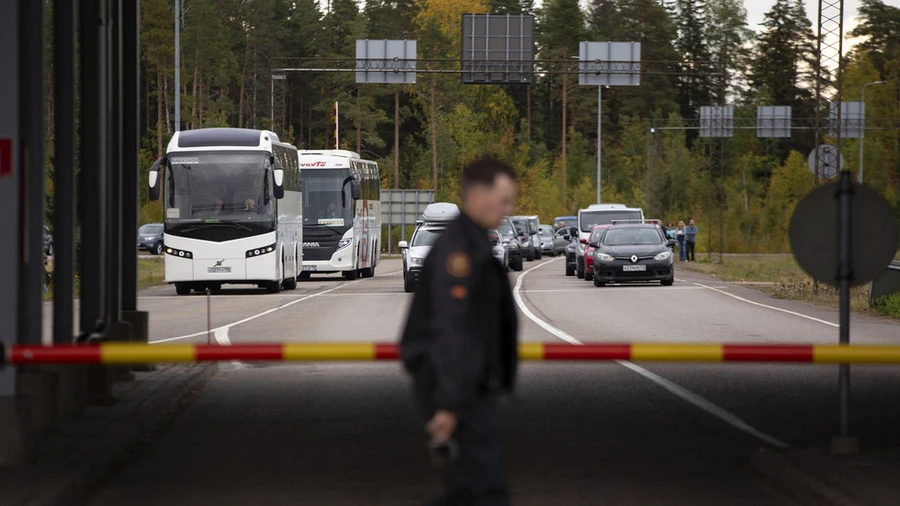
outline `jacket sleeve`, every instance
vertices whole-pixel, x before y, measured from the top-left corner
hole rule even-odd
[[[468,308],[474,287],[473,260],[471,254],[456,245],[447,244],[438,252],[434,248],[428,258],[428,274],[431,278],[427,289],[431,307],[434,340],[429,351],[431,364],[435,373],[436,384],[435,397],[436,409],[459,412],[476,390],[482,356],[468,323]]]

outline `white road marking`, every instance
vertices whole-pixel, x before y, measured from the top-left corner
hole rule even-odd
[[[663,289],[659,285],[649,286],[608,286],[602,290],[593,290],[593,284],[588,287],[577,289],[529,289],[521,290],[522,293],[566,293],[575,292],[584,293],[585,290],[590,290],[594,293],[612,294],[621,291],[629,291],[650,290],[662,293],[675,290],[703,290],[704,288],[697,286],[674,286]]]
[[[303,301],[320,296],[357,283],[362,280],[359,280],[343,284],[333,288],[312,294],[303,297],[286,303],[279,306],[226,325],[212,329],[215,332],[225,328],[230,328],[256,319],[283,309]],[[187,339],[204,335],[208,333],[207,330],[186,335],[162,339],[149,342],[152,344],[168,342]]]
[[[300,302],[313,298],[322,296],[334,291],[363,281],[363,279],[359,279],[348,283],[344,283],[330,289],[303,296],[279,306],[251,316],[246,318],[211,330],[218,335],[218,331],[225,330],[225,339],[227,339],[227,330],[233,327],[253,320],[288,307]],[[182,340],[209,334],[207,330],[186,335],[150,341],[149,344],[154,344]],[[401,271],[393,271],[379,275],[385,276],[394,274]]]
[[[616,362],[626,368],[657,384],[674,395],[692,404],[700,409],[745,433],[757,438],[774,447],[781,449],[791,448],[788,444],[751,426],[738,417],[704,398],[662,377],[628,361],[617,360]],[[528,273],[553,261],[537,265],[523,272],[518,276],[513,293],[516,302],[522,312],[535,323],[553,335],[573,345],[583,345],[584,343],[558,328],[535,316],[526,306],[520,295],[522,283]]]
[[[781,308],[760,303],[744,298],[710,286],[695,282],[694,284],[705,289],[708,289],[735,299],[746,303],[767,309],[788,314],[827,325],[839,329],[840,325],[800,313]]]
[[[219,327],[214,333],[214,338],[219,346],[230,346],[231,342],[228,336],[229,327]],[[234,369],[241,370],[246,369],[246,366],[241,362],[237,360],[232,360],[231,365]]]

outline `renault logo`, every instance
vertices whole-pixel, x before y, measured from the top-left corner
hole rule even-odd
[[[639,260],[638,259],[637,255],[632,255],[630,259],[633,262],[631,263],[635,263]]]

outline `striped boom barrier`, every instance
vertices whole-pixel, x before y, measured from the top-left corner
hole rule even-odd
[[[0,349],[0,365],[45,364],[141,364],[183,362],[246,361],[386,361],[398,359],[398,345],[390,343],[303,343],[212,345],[155,345],[132,343],[105,343],[93,345],[62,345],[50,346],[16,345]],[[864,364],[900,364],[900,346],[858,345],[719,344],[697,343],[612,343],[577,345],[564,344],[522,343],[518,349],[521,360],[538,361],[612,361],[616,360],[662,362],[748,362],[834,364],[841,363]]]

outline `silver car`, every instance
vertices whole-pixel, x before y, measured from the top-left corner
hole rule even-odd
[[[510,268],[509,263],[509,253],[507,247],[503,241],[500,232],[497,230],[489,230],[488,235],[492,244],[492,254],[501,264],[503,266],[504,270],[508,272]]]

